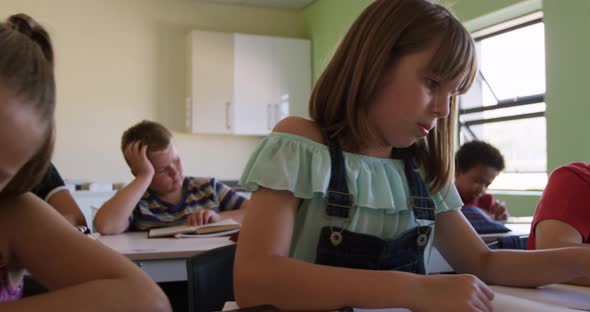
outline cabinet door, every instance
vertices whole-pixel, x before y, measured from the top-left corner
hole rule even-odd
[[[233,34],[227,33],[203,32],[192,32],[190,36],[191,53],[190,58],[191,62],[190,92],[188,103],[192,103],[191,117],[187,116],[187,121],[192,121],[190,130],[194,133],[217,134],[231,133],[233,127],[232,112],[234,83],[233,85],[234,51]]]
[[[272,97],[273,80],[272,47],[272,37],[263,36],[236,34],[234,44],[235,53],[234,66],[234,94],[235,104],[234,108],[235,126],[234,133],[246,135],[264,135],[269,133],[272,128],[271,111],[274,103]]]
[[[272,46],[273,52],[273,98],[274,112],[272,122],[273,126],[279,121],[287,116],[292,115],[308,118],[308,108],[311,86],[311,48],[309,40],[274,37]]]

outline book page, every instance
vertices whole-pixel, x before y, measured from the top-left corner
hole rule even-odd
[[[182,225],[178,226],[175,226],[159,228],[151,229],[149,231],[148,237],[150,238],[163,237],[172,236],[179,233],[194,233],[196,229],[196,226],[191,226]]]
[[[195,233],[200,234],[205,234],[223,231],[238,229],[240,228],[240,224],[236,221],[232,219],[228,219],[213,223],[211,223],[199,226],[196,227]]]
[[[232,230],[223,231],[205,234],[201,234],[183,233],[175,234],[174,237],[177,238],[199,238],[216,237],[227,236],[236,233],[240,231],[240,229],[234,229]]]

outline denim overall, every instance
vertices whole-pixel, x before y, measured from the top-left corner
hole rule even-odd
[[[425,274],[424,252],[432,231],[431,226],[418,226],[406,231],[396,238],[384,239],[371,235],[352,232],[339,227],[329,226],[324,226],[321,230],[315,263],[339,267],[374,270],[393,270],[421,274]],[[349,219],[350,210],[354,207],[352,195],[348,191],[343,154],[337,140],[331,138],[324,130],[323,134],[328,145],[331,161],[331,175],[326,198],[326,214],[334,218]],[[435,221],[435,205],[421,177],[416,168],[408,150],[400,150],[411,195],[410,200],[415,219]]]

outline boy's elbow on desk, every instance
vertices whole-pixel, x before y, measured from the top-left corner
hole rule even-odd
[[[124,232],[128,226],[128,223],[124,226],[120,226],[111,221],[97,218],[95,218],[93,222],[94,227],[96,232],[98,232],[102,235],[115,235],[120,234]]]

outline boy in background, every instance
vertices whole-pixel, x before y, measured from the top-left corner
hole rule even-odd
[[[241,222],[247,200],[225,185],[211,178],[184,177],[182,162],[177,152],[171,132],[161,124],[150,121],[143,121],[127,129],[122,136],[121,149],[135,179],[119,191],[99,209],[94,220],[95,229],[102,234],[108,235],[121,233],[130,228],[137,230],[147,230],[158,227],[181,225],[200,225],[231,218]]]
[[[501,171],[505,168],[504,159],[501,153],[494,146],[482,141],[472,141],[462,145],[456,155],[456,163],[455,184],[463,202],[465,207],[472,206],[478,207],[488,213],[493,220],[503,221],[507,219],[509,215],[504,202],[494,199],[493,195],[485,193],[487,189]]]

